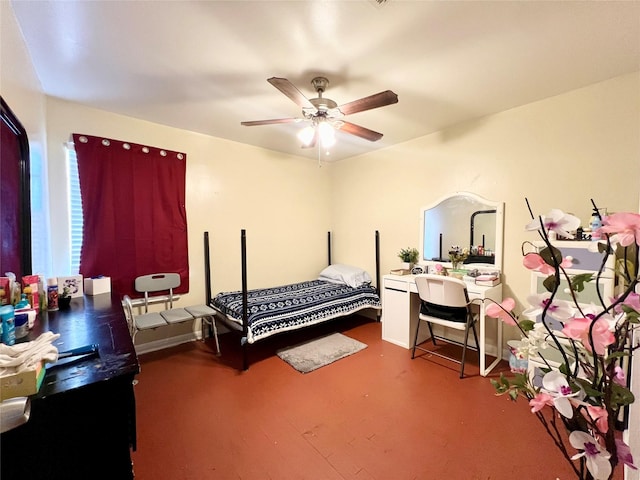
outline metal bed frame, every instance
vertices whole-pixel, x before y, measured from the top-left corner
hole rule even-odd
[[[246,248],[246,229],[241,229],[241,266],[243,310],[242,326],[228,320],[223,314],[218,317],[231,331],[242,332],[241,344],[243,349],[243,370],[245,371],[249,369],[248,354],[248,301],[247,271]],[[210,249],[209,232],[205,230],[204,237],[205,287],[206,305],[211,306],[215,309],[212,305],[212,298],[210,256]],[[375,230],[375,237],[376,284],[374,287],[378,295],[381,295],[380,284],[381,277],[380,268],[380,238],[379,231]],[[327,232],[327,255],[328,265],[332,265],[331,248],[331,232]],[[381,315],[381,311],[377,311],[377,321],[380,321]]]

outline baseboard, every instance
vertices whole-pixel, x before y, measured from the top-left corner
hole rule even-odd
[[[136,353],[138,355],[152,352],[175,346],[192,341],[199,340],[201,339],[201,332],[193,332],[184,334],[144,343],[135,346]]]

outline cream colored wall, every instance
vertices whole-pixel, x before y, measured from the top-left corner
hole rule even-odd
[[[208,136],[151,123],[50,98],[47,103],[50,164],[55,172],[52,176],[52,204],[64,204],[66,193],[66,175],[63,143],[68,140],[71,133],[84,133],[179,151],[187,153],[186,198],[189,243],[190,291],[180,302],[185,304],[205,301],[203,232],[210,232],[214,292],[239,289],[241,285],[240,268],[240,229],[247,229],[248,284],[252,288],[306,279],[318,272],[326,264],[326,233],[330,226],[329,207],[330,188],[328,168],[319,168],[314,162]],[[63,234],[55,239],[57,249],[68,248]],[[54,223],[61,224],[67,220],[56,210]],[[122,224],[121,229],[132,229],[136,226]]]
[[[22,123],[28,134],[31,149],[44,152],[46,137],[45,112],[45,97],[42,92],[39,80],[34,69],[10,3],[3,0],[0,4],[0,55],[0,93],[9,106]]]
[[[375,265],[362,253],[362,237],[377,228],[381,233],[381,260],[383,273],[399,266],[397,252],[405,246],[419,246],[419,208],[455,191],[470,191],[491,200],[505,201],[504,270],[505,294],[525,303],[529,287],[529,274],[521,264],[520,244],[534,237],[523,230],[530,219],[525,203],[527,197],[535,214],[543,214],[553,207],[577,214],[587,224],[590,214],[590,198],[611,211],[636,211],[639,202],[640,154],[640,73],[616,78],[558,96],[462,124],[394,147],[337,163],[332,169],[332,217],[335,234],[348,239],[336,245],[336,260],[353,260],[373,269]]]

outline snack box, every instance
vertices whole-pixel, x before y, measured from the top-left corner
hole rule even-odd
[[[0,402],[10,398],[29,396],[37,393],[44,379],[46,372],[44,362],[40,362],[35,370],[27,370],[22,372],[0,377]]]

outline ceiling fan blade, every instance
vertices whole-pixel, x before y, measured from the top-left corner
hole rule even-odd
[[[288,97],[295,103],[299,106],[303,108],[310,108],[315,109],[314,105],[288,80],[284,78],[272,77],[267,80],[270,83]]]
[[[343,124],[339,129],[344,132],[355,135],[370,141],[376,141],[382,138],[383,134],[349,122],[343,122]]]
[[[245,121],[241,122],[241,125],[248,126],[254,126],[263,125],[276,124],[287,123],[298,122],[302,119],[296,118],[284,118],[280,119],[273,119],[253,121]]]
[[[366,97],[341,105],[338,108],[342,114],[347,115],[384,106],[396,103],[398,102],[398,96],[390,90],[385,91]]]

